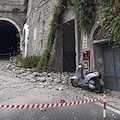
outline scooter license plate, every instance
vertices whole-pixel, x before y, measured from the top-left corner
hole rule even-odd
[[[99,79],[101,85],[104,85],[104,83],[102,79]]]

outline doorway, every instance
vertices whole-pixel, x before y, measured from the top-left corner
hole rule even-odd
[[[114,49],[111,49],[113,48],[109,45],[104,45],[103,48],[103,52],[104,66],[104,74],[105,86],[108,90],[109,89],[120,91],[120,68],[118,68],[118,62],[120,62],[120,59],[116,53]]]
[[[63,71],[66,72],[64,71],[70,72],[74,72],[76,67],[76,63],[75,56],[76,58],[75,49],[75,25],[74,20],[72,20],[68,22],[63,25]]]

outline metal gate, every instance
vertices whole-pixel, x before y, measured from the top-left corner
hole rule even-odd
[[[103,52],[104,66],[104,74],[105,86],[106,88],[115,90],[120,91],[120,68],[118,68],[118,62],[120,62],[120,58],[118,57],[116,53],[112,48],[111,46],[105,45],[103,47]]]

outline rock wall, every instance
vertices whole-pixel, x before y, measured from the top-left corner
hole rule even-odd
[[[1,0],[0,3],[0,4],[4,5],[6,4],[9,5],[7,4],[18,5],[23,5],[24,1],[25,0]]]
[[[48,36],[50,28],[50,23],[52,19],[53,14],[53,10],[56,3],[57,3],[56,0],[29,0],[29,4],[28,4],[29,6],[27,14],[27,23],[29,26],[29,32],[28,49],[28,55],[41,55],[45,49],[45,47]]]
[[[24,11],[25,7],[24,6],[24,0],[1,0],[0,3],[0,17],[3,18],[7,18],[15,22],[21,29],[22,30],[23,25],[26,18],[26,13]]]

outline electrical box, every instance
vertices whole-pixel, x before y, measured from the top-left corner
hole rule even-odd
[[[87,71],[91,70],[90,69],[90,51],[87,51],[83,52],[83,61],[84,69]]]

